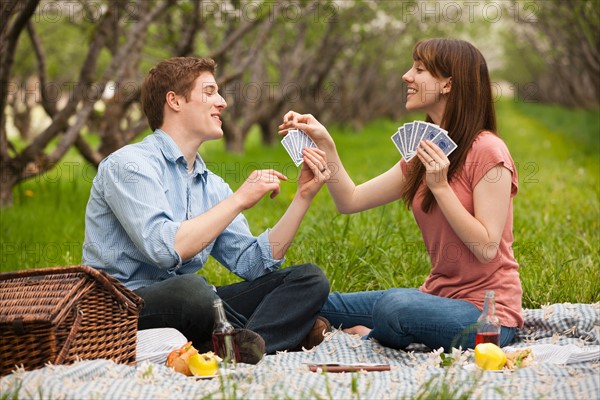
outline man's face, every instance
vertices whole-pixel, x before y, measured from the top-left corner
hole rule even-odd
[[[209,72],[203,72],[195,81],[195,85],[190,94],[188,102],[183,99],[180,115],[188,131],[202,136],[203,140],[209,140],[221,138],[223,134],[222,128],[221,113],[228,105],[218,91],[218,86],[213,75]]]

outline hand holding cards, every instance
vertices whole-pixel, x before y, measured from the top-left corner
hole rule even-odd
[[[282,139],[282,144],[294,162],[297,167],[303,162],[303,157],[302,152],[305,147],[311,147],[315,148],[317,147],[313,140],[307,135],[304,131],[296,129],[289,129],[287,135]]]
[[[447,156],[457,148],[457,144],[449,137],[447,131],[434,124],[421,121],[416,121],[404,124],[397,132],[393,134],[391,138],[401,154],[406,161],[410,161],[416,154],[416,150],[420,142],[424,140],[430,140],[439,147],[444,153]]]

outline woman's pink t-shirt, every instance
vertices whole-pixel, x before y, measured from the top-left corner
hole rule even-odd
[[[465,300],[471,302],[482,310],[485,292],[489,290],[495,291],[496,311],[502,325],[510,327],[522,327],[523,323],[521,303],[522,292],[517,263],[514,257],[512,248],[513,238],[513,211],[512,198],[516,195],[518,188],[518,180],[516,168],[505,143],[497,136],[491,133],[485,132],[477,137],[468,154],[462,171],[453,179],[450,185],[457,197],[468,212],[474,215],[473,192],[476,186],[489,170],[498,165],[505,167],[512,175],[511,200],[504,229],[496,257],[487,264],[480,263],[468,247],[485,245],[490,252],[496,249],[496,244],[465,244],[455,233],[436,204],[428,214],[421,210],[423,195],[417,194],[412,205],[414,217],[421,230],[425,245],[429,254],[432,267],[429,275],[419,290],[423,292],[443,297]],[[407,163],[401,162],[403,173],[407,172]]]

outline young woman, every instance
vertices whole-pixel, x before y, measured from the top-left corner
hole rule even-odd
[[[413,51],[413,67],[402,76],[407,85],[407,111],[425,111],[427,121],[443,127],[459,147],[447,157],[432,141],[422,141],[414,158],[409,162],[402,160],[384,173],[360,185],[355,185],[344,168],[328,130],[310,114],[302,115],[292,111],[287,113],[280,128],[282,134],[292,127],[305,130],[327,155],[329,162],[335,164],[336,175],[327,184],[338,210],[343,213],[355,213],[401,199],[413,213],[430,256],[431,272],[419,289],[414,288],[342,294],[335,292],[330,295],[321,313],[335,326],[352,327],[345,331],[376,339],[385,346],[403,349],[412,343],[421,343],[433,348],[475,347],[475,333],[472,328],[481,314],[486,290],[495,290],[496,311],[502,325],[499,345],[504,346],[512,340],[516,327],[522,327],[521,303],[522,293],[517,263],[512,252],[513,232],[513,212],[512,199],[517,193],[517,172],[509,151],[496,132],[496,120],[487,65],[481,53],[467,41],[448,39],[431,39],[418,42]],[[307,162],[320,168],[316,152],[308,147],[304,152]]]

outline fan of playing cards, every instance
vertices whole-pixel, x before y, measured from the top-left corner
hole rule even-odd
[[[404,124],[397,132],[393,134],[391,138],[405,160],[410,161],[416,154],[417,147],[422,140],[429,140],[436,144],[447,156],[457,148],[457,144],[449,137],[447,131],[434,124],[421,121],[416,121]]]
[[[315,148],[317,147],[313,140],[307,135],[304,131],[296,129],[289,129],[287,135],[282,139],[282,144],[294,162],[297,167],[303,162],[303,157],[302,152],[305,147],[311,147]]]

